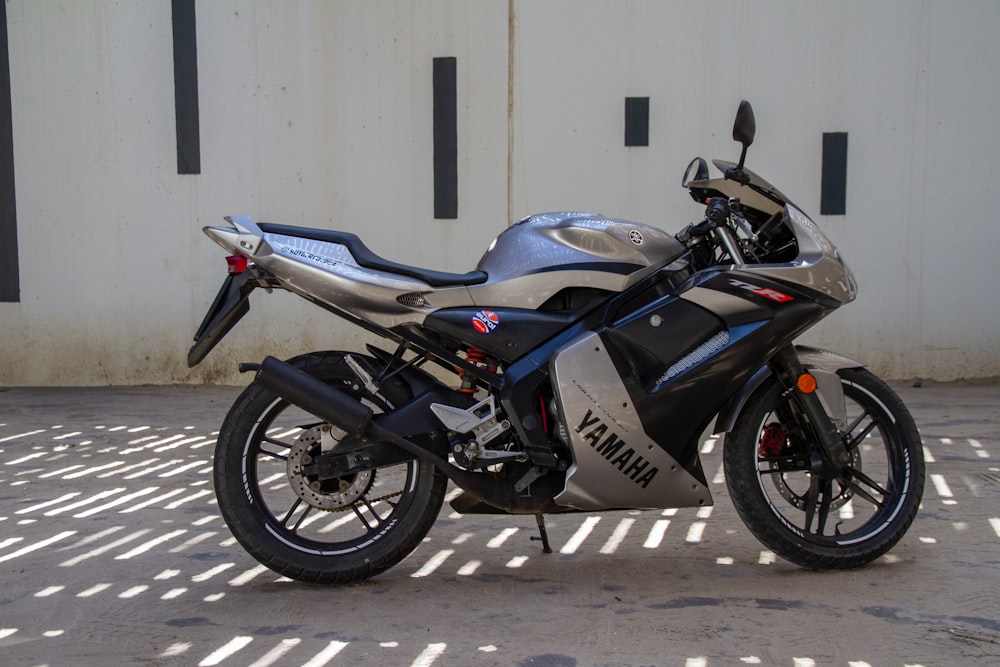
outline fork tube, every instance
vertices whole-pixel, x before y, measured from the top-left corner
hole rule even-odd
[[[793,398],[803,411],[813,427],[824,455],[824,459],[833,474],[838,476],[851,460],[850,455],[836,428],[821,402],[817,392],[804,393],[796,388],[796,381],[805,371],[793,346],[786,346],[773,357],[771,364],[780,382],[786,387],[791,389]]]
[[[735,265],[742,266],[746,263],[742,252],[733,234],[729,228],[723,224],[719,224],[714,230],[720,243],[729,254]]]

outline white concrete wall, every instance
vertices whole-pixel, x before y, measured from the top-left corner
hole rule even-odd
[[[747,164],[795,198],[840,245],[862,283],[860,300],[827,319],[808,340],[862,358],[888,377],[952,378],[1000,376],[1000,304],[992,255],[1000,244],[1000,227],[992,219],[1000,141],[995,131],[1000,47],[991,34],[1000,22],[1000,4],[896,1],[835,3],[782,1],[624,2],[608,0],[367,2],[203,1],[197,3],[202,174],[176,175],[170,2],[11,0],[8,4],[21,279],[21,303],[0,303],[0,385],[236,381],[235,361],[357,344],[362,339],[350,326],[288,295],[254,294],[251,313],[197,370],[185,369],[189,341],[224,274],[222,254],[199,230],[235,212],[266,220],[355,231],[376,251],[398,260],[454,271],[468,270],[502,226],[532,212],[565,208],[593,210],[678,229],[701,214],[678,184],[685,164],[695,155],[736,159],[738,146],[728,136],[738,99],[753,101],[759,130]],[[436,56],[457,56],[459,101],[459,219],[433,220],[431,65]],[[818,216],[822,134],[831,131],[849,132],[847,216]],[[623,147],[624,97],[650,96],[650,147]]]
[[[359,332],[342,321],[285,293],[253,299],[251,313],[201,367],[189,373],[185,361],[194,331],[225,275],[224,254],[199,231],[229,214],[248,214],[260,220],[343,229],[361,234],[372,249],[396,260],[449,270],[469,270],[507,219],[507,7],[506,3],[428,2],[197,2],[202,174],[178,177],[176,163],[170,2],[29,1],[8,2],[21,278],[21,303],[0,303],[0,384],[79,384],[237,381],[236,362],[359,343]],[[432,167],[432,58],[458,57],[460,160],[460,220],[433,220]]]

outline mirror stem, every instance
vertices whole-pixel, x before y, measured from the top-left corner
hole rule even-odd
[[[750,182],[749,176],[744,172],[743,168],[748,146],[744,143],[738,165],[727,168],[723,176],[728,180],[733,180],[745,185]]]

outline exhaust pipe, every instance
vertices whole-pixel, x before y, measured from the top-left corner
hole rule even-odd
[[[445,459],[413,442],[377,424],[372,410],[358,400],[287,363],[268,355],[260,365],[255,381],[284,399],[336,426],[364,442],[388,442],[417,458],[427,461],[437,468],[459,487],[484,503],[513,514],[532,514],[564,511],[568,508],[556,505],[551,499],[517,495],[512,485],[503,482],[493,474],[467,471],[452,464]]]
[[[261,364],[255,380],[261,385],[295,405],[345,430],[349,434],[359,438],[369,429],[374,415],[372,409],[342,392],[337,390],[316,378],[289,364],[268,355]]]

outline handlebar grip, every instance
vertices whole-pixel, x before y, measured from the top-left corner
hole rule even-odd
[[[718,224],[726,220],[730,214],[730,208],[727,200],[720,197],[713,197],[709,202],[706,213],[706,217],[714,223]]]

